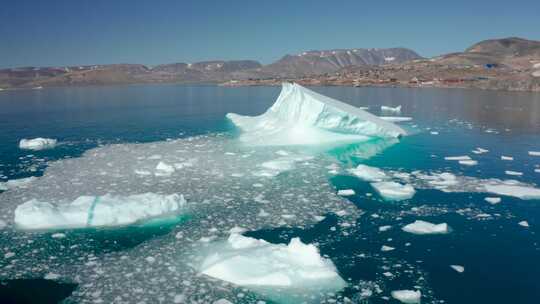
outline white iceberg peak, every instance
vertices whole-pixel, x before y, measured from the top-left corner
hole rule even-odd
[[[273,106],[260,116],[252,117],[229,113],[227,116],[242,132],[239,140],[251,145],[318,145],[365,141],[372,137],[394,138],[407,134],[402,128],[365,111],[350,105],[312,91],[297,84],[283,83],[281,93]]]

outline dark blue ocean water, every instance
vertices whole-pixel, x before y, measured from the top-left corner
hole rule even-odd
[[[298,235],[305,243],[322,239],[336,241],[322,242],[320,250],[334,261],[341,275],[351,281],[385,281],[384,293],[370,298],[369,303],[394,303],[385,298],[390,290],[411,288],[423,280],[429,288],[427,302],[464,303],[537,303],[540,296],[540,237],[540,201],[503,197],[502,204],[490,205],[485,202],[483,193],[447,193],[432,189],[418,190],[413,199],[398,203],[382,203],[370,188],[369,184],[347,175],[337,175],[329,181],[338,189],[354,189],[357,194],[348,199],[366,213],[355,223],[363,234],[344,237],[335,226],[335,219],[331,215],[313,228],[305,229],[288,228],[247,232],[250,235],[281,244]],[[217,132],[234,132],[224,114],[231,112],[246,115],[262,114],[273,102],[279,93],[278,87],[252,87],[230,88],[211,86],[139,85],[127,86],[47,89],[31,91],[0,91],[0,181],[30,176],[40,176],[51,161],[78,156],[97,146],[118,143],[155,142]],[[510,178],[504,170],[524,172],[522,176],[513,178],[532,185],[540,185],[540,174],[533,170],[540,167],[540,157],[528,155],[528,151],[540,151],[540,94],[469,90],[373,88],[315,87],[315,91],[358,106],[369,106],[371,111],[378,114],[380,105],[403,106],[402,115],[413,117],[412,122],[405,124],[414,133],[368,159],[353,156],[338,149],[327,152],[351,167],[361,163],[382,168],[407,171],[422,170],[438,170],[480,178]],[[145,229],[87,232],[98,245],[95,253],[123,250],[168,233],[170,225]],[[66,289],[52,287],[39,281],[12,281],[19,278],[4,278],[0,296],[11,301],[24,298],[26,289],[49,290],[46,294],[65,296]],[[403,233],[397,226],[418,219],[447,223],[453,228],[449,235],[419,236]],[[61,144],[54,149],[34,152],[20,150],[17,145],[20,138],[49,137],[58,139]],[[479,161],[477,166],[466,167],[442,158],[456,155],[470,155]],[[403,211],[420,206],[435,207],[437,211],[427,212],[423,218]],[[382,260],[369,257],[379,255],[380,246],[387,244],[396,247]],[[478,146],[491,151],[476,157],[469,152]],[[353,300],[358,291],[349,286],[342,293]],[[467,214],[467,209],[488,214],[488,219]],[[3,234],[0,247],[10,251],[9,239]],[[465,272],[459,274],[448,266],[455,264],[465,266]],[[377,227],[388,224],[395,227],[389,231],[381,234]],[[400,274],[389,280],[381,276],[387,271]],[[514,161],[501,161],[500,155],[514,156]],[[531,227],[525,229],[516,223],[526,220]],[[406,269],[396,269],[396,264],[407,262]],[[50,296],[51,302],[57,301],[59,297]]]

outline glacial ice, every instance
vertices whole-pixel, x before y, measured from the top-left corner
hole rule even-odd
[[[418,289],[418,291],[410,290],[397,290],[391,292],[392,297],[397,300],[403,303],[410,304],[415,304],[420,303],[421,297],[421,293]]]
[[[413,197],[415,193],[415,189],[410,185],[406,184],[402,184],[395,182],[389,181],[387,182],[379,182],[371,183],[371,185],[383,199],[390,201],[397,201],[409,199]]]
[[[200,273],[241,286],[246,286],[258,292],[265,293],[271,298],[278,296],[283,299],[287,298],[286,292],[300,293],[316,290],[320,292],[335,292],[346,286],[345,282],[339,275],[331,260],[321,257],[318,248],[311,244],[305,244],[298,238],[293,238],[288,245],[282,244],[272,244],[265,241],[234,233],[229,236],[227,241],[216,244],[209,249],[210,252],[199,267]],[[279,295],[270,293],[269,287],[279,287]]]
[[[56,139],[45,138],[37,137],[39,138],[29,139],[21,139],[19,143],[19,149],[33,150],[35,151],[53,148],[55,147],[57,143]]]
[[[129,225],[140,221],[178,213],[186,204],[184,197],[178,194],[162,195],[150,193],[125,196],[106,195],[100,196],[82,196],[71,202],[50,203],[33,199],[22,204],[16,208],[14,222],[19,229],[49,229],[115,226]]]
[[[317,145],[362,142],[374,138],[394,138],[407,134],[402,128],[365,111],[342,102],[322,95],[296,84],[284,83],[280,94],[273,106],[260,116],[251,117],[230,113],[226,115],[241,131],[240,140],[246,144],[253,146],[309,145]]]
[[[420,220],[416,220],[416,221],[403,227],[402,226],[402,230],[409,233],[421,235],[428,234],[446,234],[450,232],[448,225],[446,223],[436,224]]]

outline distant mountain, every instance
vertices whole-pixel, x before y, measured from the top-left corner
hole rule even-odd
[[[484,53],[501,56],[540,56],[540,41],[536,41],[515,37],[509,37],[509,38],[485,40],[477,43],[465,50],[466,53]]]
[[[260,72],[263,74],[285,77],[322,74],[334,72],[345,67],[350,66],[380,65],[394,63],[401,63],[416,59],[423,58],[410,49],[402,48],[388,48],[386,49],[340,49],[316,51],[309,51],[296,55],[287,55],[276,62],[263,67]]]

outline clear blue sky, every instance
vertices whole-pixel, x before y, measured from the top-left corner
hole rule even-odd
[[[0,67],[29,66],[53,66],[86,64],[133,63],[154,64],[176,62],[191,62],[214,59],[253,59],[268,63],[278,59],[283,55],[312,49],[390,47],[400,46],[412,48],[424,56],[433,56],[448,52],[459,51],[480,40],[510,36],[517,36],[540,41],[540,0],[485,1],[481,0],[381,1],[320,1],[316,0],[264,1],[205,1],[74,0],[2,0],[0,4]]]

